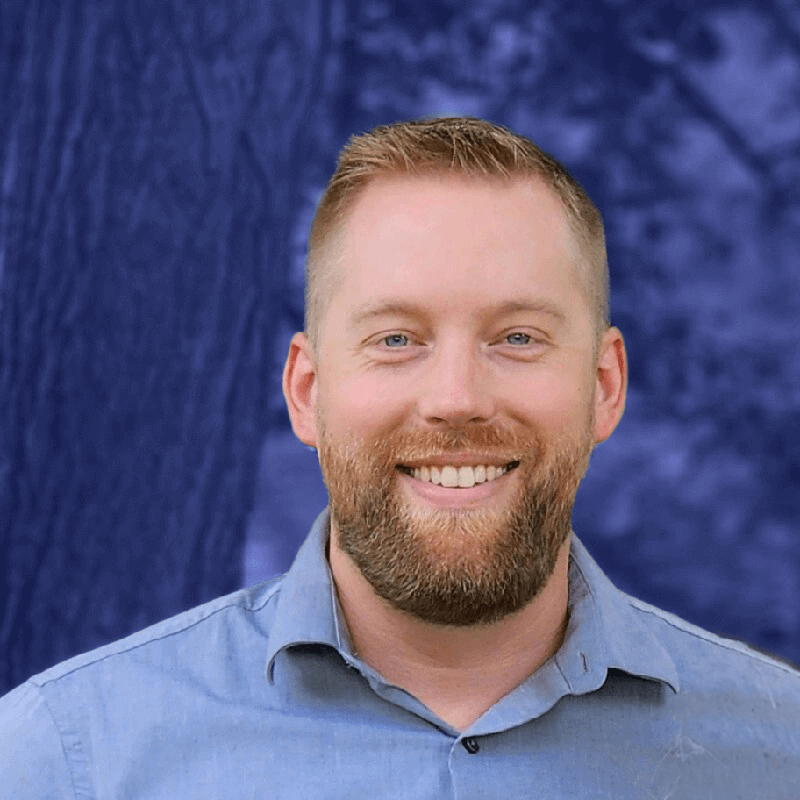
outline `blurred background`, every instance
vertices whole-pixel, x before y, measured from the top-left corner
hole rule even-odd
[[[800,38],[800,6],[792,0],[441,0],[437,2],[349,0],[0,0],[0,694],[59,660],[286,569],[326,498],[314,453],[293,439],[279,388],[290,334],[302,327],[302,267],[308,222],[340,148],[352,133],[397,119],[466,113],[503,123],[527,135],[566,164],[596,200],[606,218],[612,280],[612,320],[625,334],[632,373],[627,413],[615,435],[596,450],[575,510],[573,527],[619,587],[702,626],[800,663]]]

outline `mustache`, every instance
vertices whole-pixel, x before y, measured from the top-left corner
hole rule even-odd
[[[389,432],[377,439],[374,446],[375,457],[390,464],[417,461],[450,454],[481,456],[489,456],[505,461],[519,460],[523,456],[538,455],[543,449],[540,438],[534,434],[524,435],[495,426],[471,429],[455,429],[426,431],[408,430]]]

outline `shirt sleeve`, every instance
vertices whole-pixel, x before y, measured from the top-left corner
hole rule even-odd
[[[34,683],[24,683],[0,699],[0,800],[73,800],[77,798],[62,741],[54,721],[40,690]]]

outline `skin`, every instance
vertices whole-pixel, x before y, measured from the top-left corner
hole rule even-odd
[[[628,369],[622,336],[614,326],[603,333],[594,358],[595,332],[590,304],[578,281],[573,244],[559,202],[544,185],[533,179],[507,181],[449,176],[393,176],[373,180],[356,200],[344,229],[342,271],[320,327],[319,351],[315,356],[303,332],[293,337],[284,373],[284,392],[294,431],[301,441],[317,448],[322,418],[327,436],[337,442],[377,440],[382,431],[402,428],[420,433],[493,424],[523,433],[534,429],[551,441],[575,439],[580,431],[589,430],[592,447],[612,434],[624,411]],[[336,524],[331,521],[330,568],[354,646],[360,657],[394,684],[407,689],[453,727],[461,731],[548,660],[560,647],[567,622],[569,540],[562,547],[553,573],[543,590],[523,609],[492,623],[458,627],[428,623],[393,607],[376,594],[349,557],[337,545]],[[399,472],[397,486],[404,501],[423,513],[444,507],[501,509],[519,494],[519,469],[493,484],[491,492],[477,499],[458,489],[434,492]],[[434,542],[444,559],[464,551],[465,542]],[[530,308],[509,308],[509,303],[529,302]]]

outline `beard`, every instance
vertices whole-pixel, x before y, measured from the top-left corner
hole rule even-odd
[[[574,436],[547,443],[541,435],[521,436],[494,426],[468,431],[457,430],[421,432],[390,430],[371,441],[334,442],[327,433],[322,416],[318,416],[319,458],[329,495],[331,515],[336,526],[338,547],[352,560],[379,597],[417,619],[441,625],[464,626],[490,623],[521,610],[541,592],[554,572],[558,556],[571,531],[571,515],[577,490],[587,468],[592,448],[593,418]],[[437,508],[407,503],[398,484],[401,474],[397,465],[451,452],[497,456],[505,462],[516,461],[518,492],[504,508]]]

